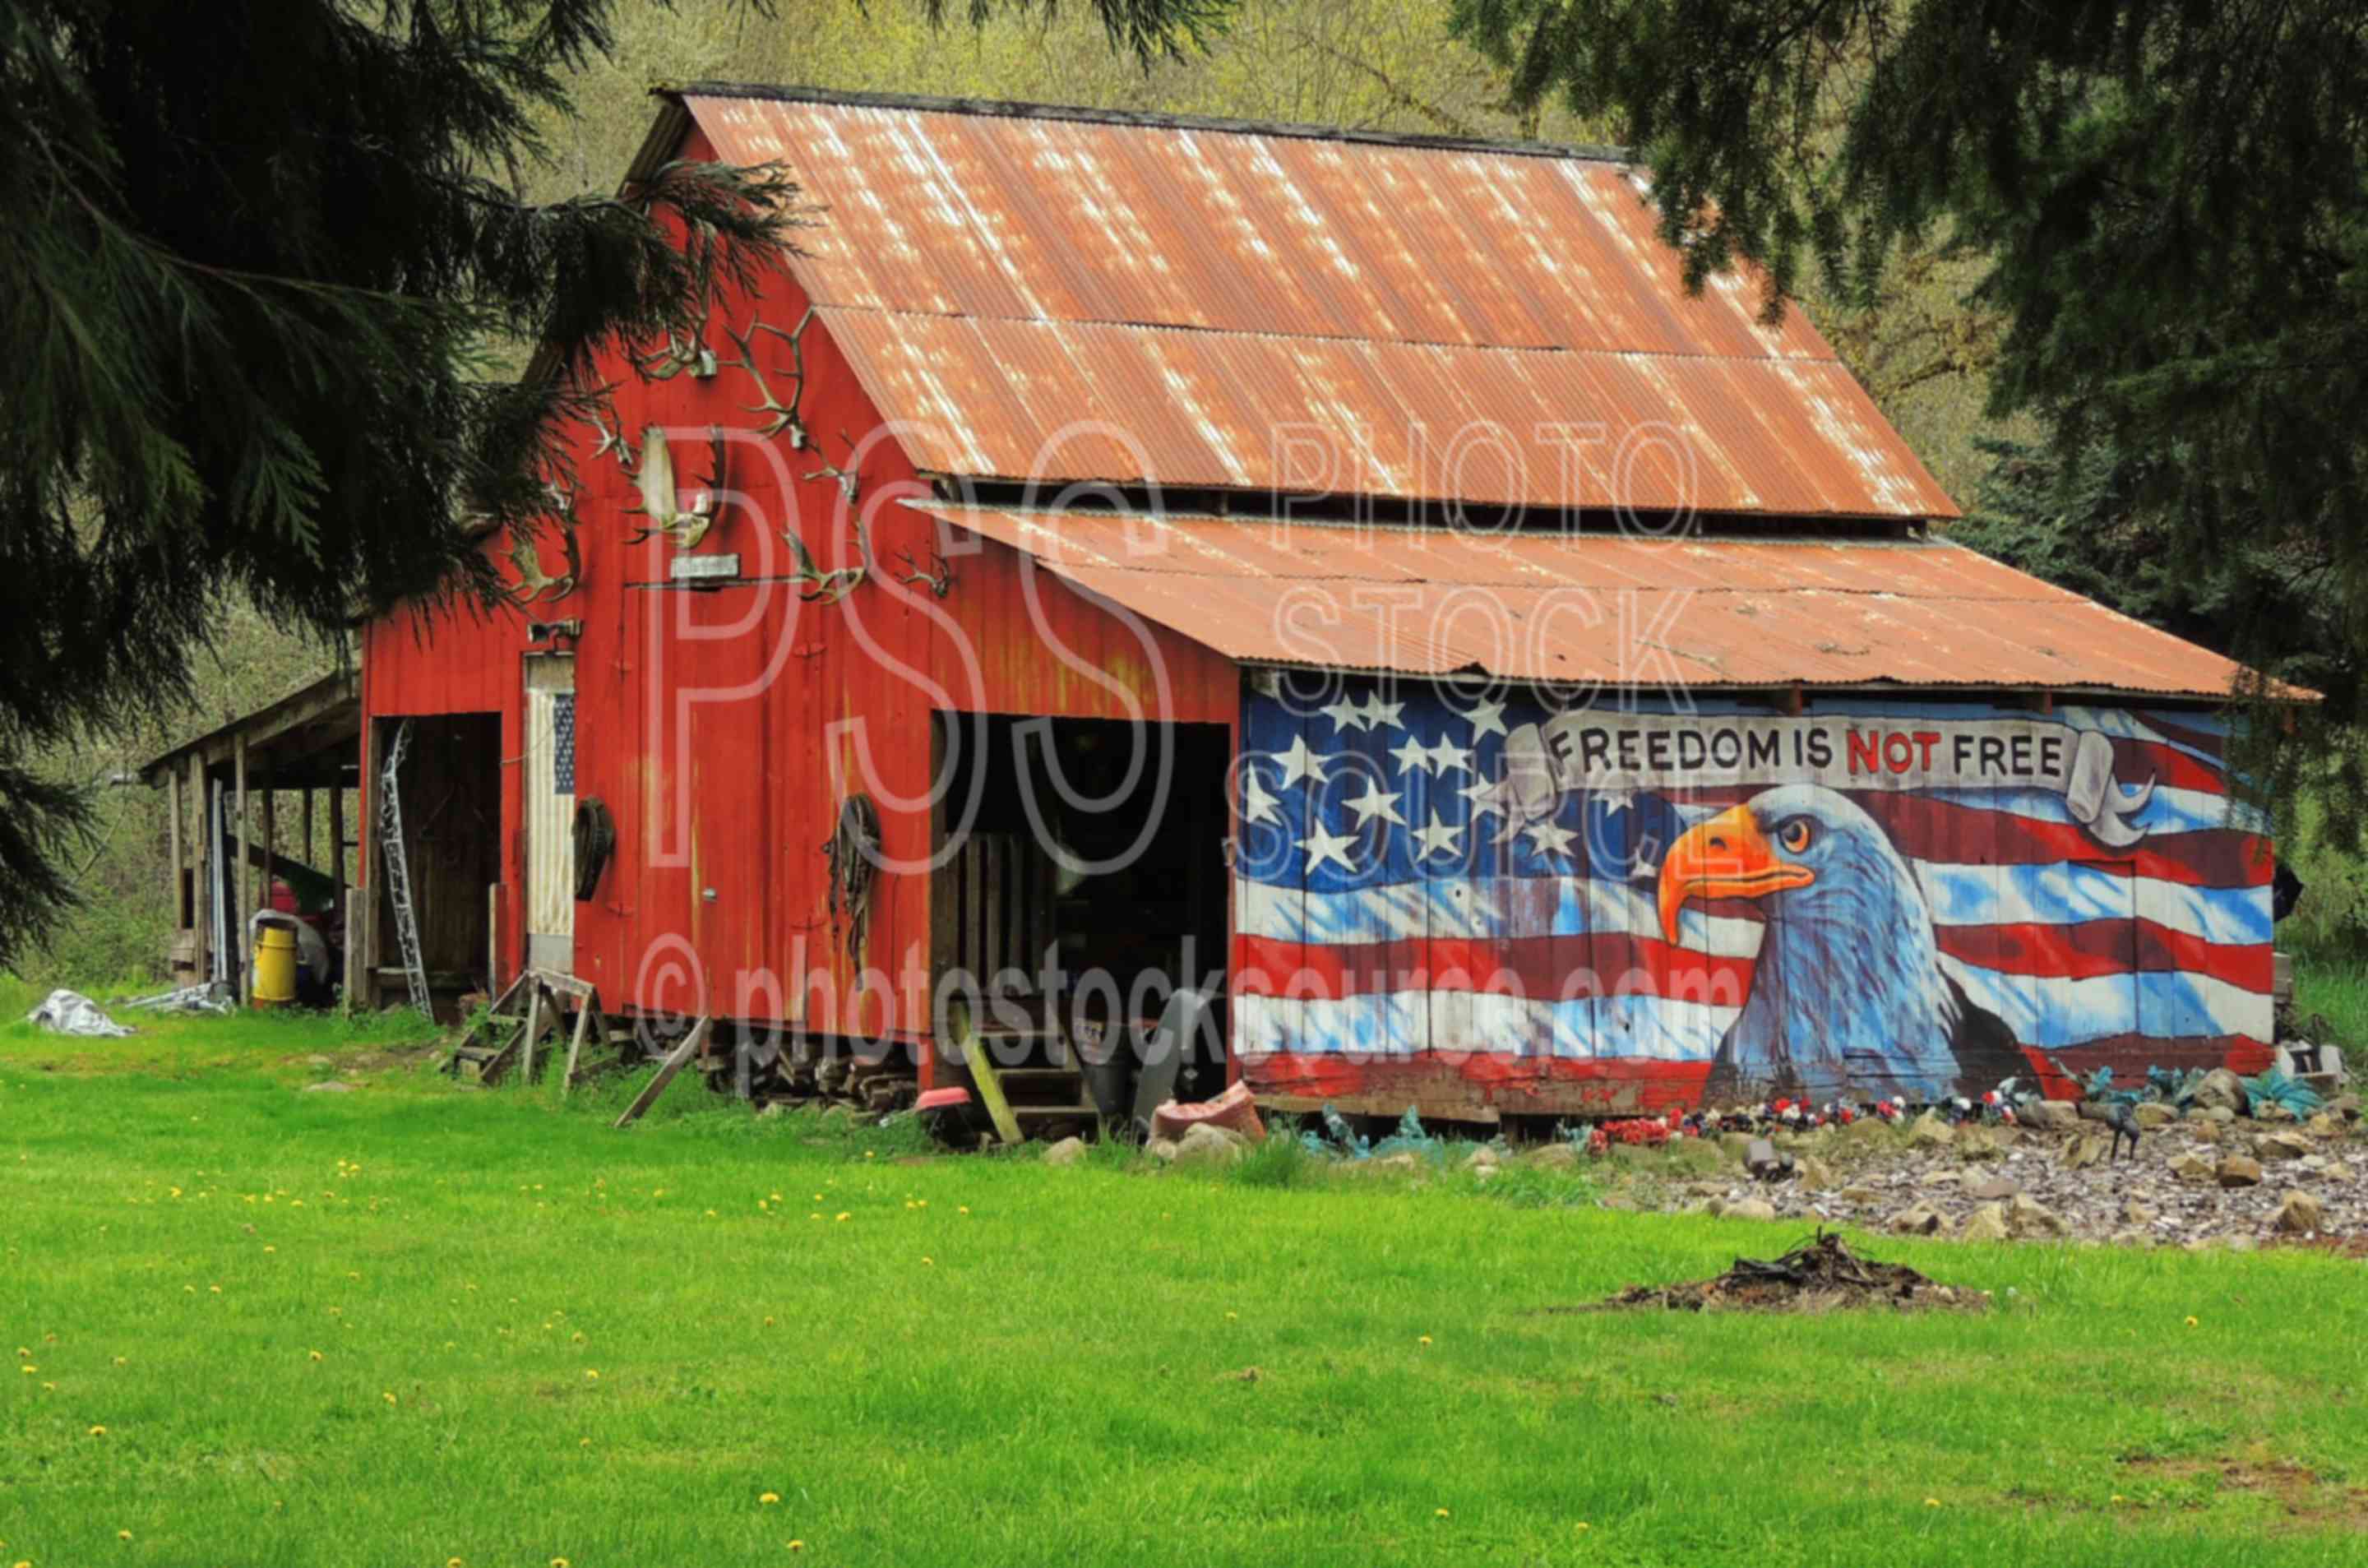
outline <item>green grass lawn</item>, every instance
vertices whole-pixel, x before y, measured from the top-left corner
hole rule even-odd
[[[417,1027],[244,1018],[173,1022],[116,1045],[62,1042],[0,1023],[0,1565],[353,1563],[467,1568],[749,1563],[1984,1563],[2358,1562],[2368,1513],[2368,1297],[2360,1263],[2297,1253],[2193,1255],[1866,1241],[1946,1280],[1996,1290],[1993,1313],[1765,1318],[1542,1313],[1635,1283],[1700,1276],[1798,1239],[1791,1228],[1602,1211],[1579,1181],[1523,1170],[1483,1189],[1464,1175],[1342,1180],[1277,1153],[1233,1174],[1146,1170],[1109,1158],[1055,1170],[1025,1156],[933,1157],[911,1138],[808,1115],[756,1120],[684,1082],[632,1132],[606,1126],[625,1084],[564,1108],[547,1091],[463,1092],[427,1071]],[[0,988],[0,1018],[32,1000]],[[353,1093],[298,1092],[331,1075]]]

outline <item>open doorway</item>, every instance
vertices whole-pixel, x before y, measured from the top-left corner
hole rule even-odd
[[[1057,1073],[1078,1059],[1120,1059],[1094,1096],[1104,1108],[1133,1088],[1116,1081],[1143,1051],[1110,1049],[1147,1038],[1180,986],[1204,992],[1212,1006],[1207,1030],[1184,1062],[1179,1094],[1221,1087],[1227,930],[1225,850],[1230,735],[1225,726],[939,712],[936,742],[950,786],[937,806],[941,863],[932,877],[932,971],[941,1041],[973,1031],[1003,1067],[1043,1074],[1058,1089]]]
[[[404,857],[427,980],[438,1014],[457,1016],[460,996],[492,983],[490,890],[501,881],[501,715],[486,712],[376,721],[371,738],[374,773],[381,766],[400,724],[410,723],[411,736],[396,778]],[[388,801],[374,801],[371,858],[376,929],[370,950],[374,988],[381,996],[400,997],[406,992],[402,943],[395,921],[388,849],[382,839]],[[382,791],[382,779],[373,777],[372,787]]]

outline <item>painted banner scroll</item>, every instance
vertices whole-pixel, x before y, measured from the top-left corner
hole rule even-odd
[[[1236,775],[1235,1040],[1252,1085],[1273,1093],[1344,1095],[1451,1081],[1465,1102],[1514,1111],[1737,1102],[1786,1092],[1823,1098],[1978,1093],[2053,1056],[2068,1067],[2261,1063],[2271,1038],[2270,859],[2255,814],[2227,799],[2225,724],[2203,713],[2078,708],[2041,716],[1982,705],[1832,699],[1798,717],[1744,710],[1554,712],[1501,693],[1485,701],[1427,686],[1355,683],[1307,697],[1248,694]]]

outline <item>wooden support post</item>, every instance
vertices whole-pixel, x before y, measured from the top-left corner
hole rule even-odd
[[[193,923],[198,934],[195,948],[198,983],[209,983],[212,977],[212,938],[211,913],[212,805],[201,754],[191,756],[189,784],[196,821],[191,859],[191,901]]]
[[[176,931],[186,929],[188,925],[183,916],[186,907],[184,892],[185,886],[182,841],[183,826],[182,786],[179,773],[176,770],[168,774],[168,855]]]
[[[542,1010],[545,993],[539,980],[529,979],[529,996],[522,1034],[519,1065],[522,1078],[530,1085],[533,1079],[537,1038],[544,1026]]]
[[[601,1016],[596,990],[578,998],[578,1011],[563,1074],[561,1095],[564,1099],[576,1082],[582,1051],[588,1034]]]
[[[621,1129],[639,1119],[664,1092],[685,1065],[703,1048],[712,1022],[704,1017],[698,1019],[680,1043],[666,1058],[651,1082],[612,1125],[617,1129]]]
[[[502,883],[493,883],[487,887],[487,972],[486,988],[490,994],[501,985],[499,955],[501,949],[499,929]]]
[[[224,934],[229,950],[238,956],[234,994],[243,1003],[248,996],[252,963],[251,926],[245,916],[253,908],[250,846],[251,820],[249,813],[247,742],[243,733],[233,739],[233,808],[237,831],[237,846],[233,866],[235,894],[230,912],[233,928]]]
[[[279,852],[277,814],[278,790],[267,774],[261,792],[262,830],[265,852],[261,874],[261,886],[256,910],[271,908],[274,901],[273,886],[276,880],[275,869]]]
[[[347,878],[345,835],[344,788],[340,785],[328,790],[329,829],[331,840],[331,868],[335,887],[336,906],[341,910],[347,908]],[[352,927],[347,926],[347,946],[352,946]]]
[[[340,902],[344,914],[346,934],[343,1005],[347,1015],[367,1006],[365,976],[368,953],[361,934],[366,918],[367,895],[358,890],[347,890],[341,892]]]
[[[1008,1145],[1018,1146],[1022,1141],[1021,1131],[1004,1093],[987,1046],[979,1039],[967,1006],[958,1004],[950,1008],[957,1050],[968,1066],[972,1080],[1000,1139]]]
[[[301,863],[310,866],[318,866],[320,862],[314,839],[315,829],[314,790],[308,786],[301,791],[301,824],[302,848],[293,858]]]

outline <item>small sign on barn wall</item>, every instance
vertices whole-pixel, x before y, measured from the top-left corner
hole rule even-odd
[[[2270,863],[2250,814],[2227,815],[2224,722],[2197,713],[2066,708],[2044,718],[1986,705],[1827,700],[1802,718],[1717,708],[1554,711],[1518,699],[1476,699],[1422,684],[1351,681],[1315,697],[1247,691],[1237,778],[1235,1034],[1250,1080],[1301,1078],[1307,1057],[1452,1060],[1463,1074],[1584,1073],[1607,1062],[1670,1078],[1686,1097],[1725,1103],[1779,1095],[1927,1097],[1983,1091],[2058,1052],[2066,1062],[2258,1063],[2271,1039]]]
[[[737,580],[741,574],[740,555],[731,554],[675,555],[670,561],[670,580],[679,583]]]

